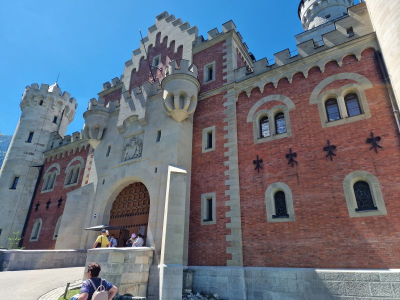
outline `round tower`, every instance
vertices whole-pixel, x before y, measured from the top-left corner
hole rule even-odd
[[[43,152],[48,150],[50,135],[56,132],[63,138],[66,132],[68,126],[72,121],[74,117],[77,105],[75,99],[70,97],[70,94],[66,92],[62,93],[58,84],[48,85],[43,83],[39,88],[39,84],[33,84],[26,88],[21,100],[20,105],[22,113],[4,161],[2,168],[0,170],[0,198],[2,210],[0,212],[0,229],[2,229],[0,237],[0,247],[7,246],[7,238],[14,232],[22,232],[41,167],[44,163]]]
[[[335,19],[339,18],[347,14],[348,8],[354,4],[354,0],[301,0],[299,6],[298,11],[299,17],[303,25],[304,30],[309,30],[313,28],[328,22]]]

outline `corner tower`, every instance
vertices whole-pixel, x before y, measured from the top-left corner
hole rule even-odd
[[[2,209],[0,212],[0,227],[1,231],[0,240],[0,247],[8,247],[8,242],[7,238],[14,232],[22,232],[24,227],[31,201],[34,195],[39,176],[44,162],[43,153],[50,147],[49,142],[52,133],[57,133],[63,138],[68,126],[74,117],[77,105],[75,99],[67,92],[62,93],[58,84],[48,85],[43,83],[39,88],[39,84],[33,84],[25,89],[20,105],[22,113],[0,172],[0,200]]]
[[[298,11],[299,17],[303,25],[304,30],[309,30],[313,28],[328,22],[335,19],[336,19],[348,14],[347,13],[348,8],[354,4],[354,0],[301,0],[299,6]]]

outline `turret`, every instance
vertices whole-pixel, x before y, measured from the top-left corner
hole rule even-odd
[[[181,60],[180,67],[178,68],[175,61],[171,62],[168,69],[167,75],[163,80],[161,84],[164,91],[163,96],[165,106],[167,114],[180,123],[194,113],[197,106],[198,96],[200,89],[200,84],[197,78],[198,74],[197,67],[194,65],[189,66],[189,61],[185,60]]]
[[[39,171],[44,162],[43,154],[48,148],[50,138],[52,134],[57,134],[63,138],[68,126],[74,117],[77,105],[76,100],[67,92],[61,93],[61,90],[57,83],[50,86],[46,84],[39,85],[35,83],[25,89],[20,105],[22,112],[21,116],[0,172],[0,201],[2,209],[0,212],[0,228],[3,229],[0,239],[0,246],[7,246],[7,239],[10,234],[17,231],[22,232],[28,210],[39,174]]]
[[[347,13],[348,8],[354,4],[354,0],[301,0],[299,6],[298,11],[299,17],[303,25],[304,30],[309,30],[313,28],[336,19],[348,14]]]

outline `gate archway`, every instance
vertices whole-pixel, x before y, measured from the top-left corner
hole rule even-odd
[[[122,190],[116,198],[112,206],[110,213],[110,220],[109,224],[112,226],[116,226],[124,228],[129,231],[129,235],[125,231],[125,235],[121,235],[118,240],[118,246],[123,247],[132,233],[138,234],[141,233],[146,241],[149,214],[150,200],[149,192],[144,184],[139,182],[131,184]],[[118,232],[111,232],[114,233],[118,238]]]

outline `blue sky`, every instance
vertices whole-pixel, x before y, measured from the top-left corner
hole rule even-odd
[[[139,29],[147,36],[147,28],[154,24],[156,15],[166,11],[199,28],[199,34],[206,36],[208,31],[216,27],[221,31],[223,22],[233,20],[245,41],[258,60],[264,57],[273,58],[273,54],[287,48],[292,50],[296,49],[294,36],[303,30],[297,14],[298,0],[255,0],[251,1],[223,0],[184,1],[180,0],[159,1],[113,0],[56,0],[18,0],[0,2],[0,86],[1,90],[0,105],[0,133],[13,134],[21,113],[19,105],[24,88],[32,83],[54,83],[60,72],[59,86],[77,99],[79,105],[74,121],[68,128],[68,133],[81,130],[84,122],[82,114],[86,109],[88,101],[100,92],[103,83],[121,75],[123,71],[124,63],[131,58],[132,51],[139,47],[140,41]]]

